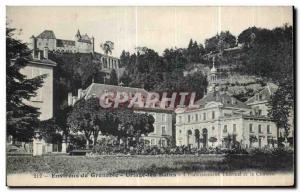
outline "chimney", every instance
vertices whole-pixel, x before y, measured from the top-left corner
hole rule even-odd
[[[78,96],[77,96],[79,100],[81,98],[82,94],[82,89],[78,89]]]
[[[45,47],[44,50],[43,57],[46,59],[48,59],[48,47]]]
[[[71,106],[72,104],[72,92],[69,92],[68,95],[68,106]]]

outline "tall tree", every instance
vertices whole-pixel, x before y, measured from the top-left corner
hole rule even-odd
[[[294,115],[293,110],[294,112],[294,82],[292,77],[290,76],[286,76],[286,78],[281,81],[277,90],[271,98],[271,100],[269,114],[274,120],[275,121],[278,128],[283,128],[284,132],[284,139],[288,139],[289,133],[290,135],[290,130],[292,125],[289,123],[293,123]]]
[[[30,79],[28,79],[25,75],[21,74],[20,70],[26,66],[30,56],[31,51],[28,49],[27,45],[23,43],[19,40],[13,38],[15,29],[7,28],[6,31],[6,82],[7,88],[6,92],[7,120],[7,134],[12,135],[14,139],[21,140],[30,140],[33,135],[34,129],[38,127],[39,122],[38,118],[39,114],[38,108],[33,107],[29,105],[24,102],[25,100],[29,100],[37,94],[36,91],[42,86],[43,80],[47,75],[43,75]]]
[[[92,99],[85,100],[83,99],[77,102],[74,106],[72,110],[69,114],[67,118],[67,123],[71,132],[76,133],[81,132],[84,134],[86,141],[86,148],[89,149],[91,140],[93,137],[93,145],[95,145],[100,131],[105,130],[105,126],[109,125],[110,124],[105,121],[106,119],[106,111],[101,109],[99,105],[99,102],[97,98],[90,98]]]
[[[112,69],[111,73],[110,74],[109,84],[112,85],[118,85],[118,79],[117,74],[115,70],[116,69]]]
[[[89,148],[91,138],[93,138],[93,143],[95,146],[99,134],[116,136],[119,139],[127,140],[129,138],[134,138],[138,139],[142,134],[147,134],[153,131],[154,129],[153,127],[154,119],[151,115],[145,114],[136,113],[131,109],[123,108],[119,108],[105,109],[100,106],[97,98],[93,98],[86,100],[82,99],[75,104],[72,110],[69,114],[67,119],[67,123],[70,129],[73,133],[81,132],[84,134],[86,141],[86,147]]]

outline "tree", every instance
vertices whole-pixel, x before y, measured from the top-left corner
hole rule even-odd
[[[71,112],[68,116],[67,123],[71,131],[74,133],[82,132],[84,135],[87,143],[86,147],[88,148],[92,137],[94,146],[100,133],[107,136],[116,136],[120,140],[125,140],[127,144],[127,140],[131,138],[135,138],[137,142],[142,134],[147,134],[154,131],[154,127],[153,126],[154,120],[153,116],[147,114],[135,113],[132,109],[124,108],[117,108],[105,109],[100,107],[98,98],[90,98],[92,99],[85,100],[83,99],[77,102]]]
[[[120,67],[125,67],[129,65],[130,63],[130,53],[125,51],[126,50],[123,50],[120,57]]]
[[[254,27],[249,28],[241,32],[238,37],[238,43],[244,44],[246,47],[250,47],[251,45],[254,41],[256,36],[259,31],[259,29],[254,26]]]
[[[25,75],[21,74],[20,69],[26,67],[31,52],[26,45],[19,40],[14,39],[13,37],[15,29],[11,28],[7,28],[6,31],[6,82],[7,88],[6,92],[7,120],[7,134],[12,135],[14,139],[27,141],[31,139],[33,135],[34,129],[38,127],[39,123],[39,114],[38,108],[33,107],[24,103],[25,100],[29,100],[36,95],[36,91],[42,86],[43,80],[47,75],[43,75],[30,79],[28,79]]]
[[[100,46],[103,50],[106,55],[108,55],[108,53],[112,54],[112,50],[114,49],[114,43],[111,41],[106,41],[106,42],[100,45]]]
[[[221,33],[214,36],[205,40],[205,48],[206,52],[212,52],[221,51],[221,52],[225,49],[234,47],[236,44],[236,37],[233,35],[228,31],[221,31]]]
[[[277,82],[286,77],[286,75],[291,76],[293,72],[294,65],[293,64],[293,31],[292,26],[284,25],[283,27],[279,27],[271,30],[265,29],[260,29],[256,30],[255,35],[255,40],[251,44],[251,46],[243,49],[243,53],[239,60],[241,64],[239,70],[240,72],[245,73],[249,75],[254,75],[265,78],[265,80],[272,80],[273,82]],[[250,28],[246,31],[242,32],[240,36],[248,36],[243,33],[250,33]]]
[[[233,35],[228,31],[223,32],[223,31],[220,33],[218,45],[218,49],[219,51],[223,51],[225,49],[234,47],[236,44],[236,37]]]
[[[89,149],[90,142],[91,138],[92,135],[93,137],[93,145],[95,145],[100,131],[105,130],[105,126],[109,124],[106,120],[106,111],[101,109],[99,106],[99,102],[97,98],[90,98],[92,99],[85,100],[83,99],[77,102],[69,115],[67,119],[67,123],[70,129],[73,133],[77,133],[80,132],[84,133],[85,138],[87,143],[86,144],[86,148]]]
[[[293,79],[291,76],[287,76],[282,82],[281,81],[277,90],[271,97],[271,103],[269,104],[271,108],[269,111],[269,114],[276,123],[276,124],[279,129],[282,128],[284,129],[284,139],[288,139],[289,134],[291,125],[289,121],[290,118],[294,119],[293,115],[294,107],[294,84]]]
[[[110,74],[109,84],[112,85],[118,85],[118,79],[117,74],[115,70],[116,69],[112,69],[111,73]]]

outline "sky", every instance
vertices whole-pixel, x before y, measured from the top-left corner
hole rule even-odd
[[[205,7],[112,7],[56,7],[20,6],[16,7],[12,6],[8,6],[6,10],[7,20],[10,27],[14,27],[23,30],[15,37],[25,42],[30,42],[30,36],[34,35],[36,36],[46,29],[54,31],[56,38],[63,39],[73,40],[78,28],[82,34],[87,34],[95,37],[95,51],[102,52],[100,44],[108,40],[114,42],[114,49],[112,55],[118,57],[123,50],[134,52],[136,47],[144,46],[153,49],[161,54],[165,48],[186,48],[191,38],[192,39],[204,44],[204,40],[217,34],[217,32],[229,30],[233,35],[238,36],[241,31],[253,26],[271,29],[275,27],[279,27],[286,23],[293,25],[293,18],[292,7]]]

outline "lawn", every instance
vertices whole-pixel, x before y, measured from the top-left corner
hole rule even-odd
[[[153,156],[100,156],[94,157],[78,156],[56,155],[50,155],[41,157],[21,156],[7,156],[7,173],[48,173],[72,174],[87,173],[91,173],[91,172],[104,174],[129,173],[137,174],[150,173],[169,174],[179,172],[213,171],[223,172],[221,171],[256,170],[269,172],[280,171],[293,171],[293,158],[289,157],[276,158],[269,156],[259,156],[261,157],[246,155],[202,155],[198,156],[192,155],[175,155]]]

